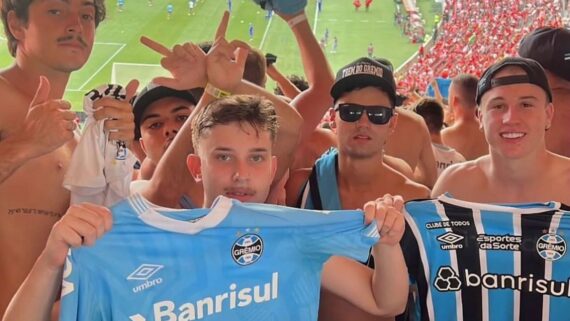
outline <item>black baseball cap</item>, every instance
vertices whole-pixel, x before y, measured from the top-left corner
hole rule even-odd
[[[393,105],[396,103],[396,86],[392,71],[389,67],[373,59],[366,57],[358,59],[351,63],[341,68],[337,73],[335,82],[332,87],[331,94],[335,102],[345,93],[358,88],[362,88],[371,86],[380,88],[388,94]]]
[[[564,79],[570,81],[570,30],[565,28],[559,28],[543,27],[535,30],[526,35],[521,41],[519,45],[519,55],[522,57],[533,59],[539,62],[543,68],[548,70],[559,77]]]
[[[478,83],[476,101],[479,106],[483,94],[496,87],[514,84],[529,83],[541,87],[546,93],[549,102],[552,102],[552,93],[544,70],[540,64],[536,61],[531,59],[519,57],[509,57],[503,59],[489,67],[483,74]],[[507,76],[505,77],[495,78],[495,75],[500,71],[507,67],[516,67],[520,68],[526,72],[526,75]]]
[[[160,99],[170,97],[177,97],[186,100],[194,105],[197,105],[197,98],[188,90],[178,90],[163,86],[159,86],[153,83],[150,83],[138,94],[133,104],[133,109],[135,125],[135,139],[140,140],[141,136],[140,128],[142,120],[142,116],[150,104]]]

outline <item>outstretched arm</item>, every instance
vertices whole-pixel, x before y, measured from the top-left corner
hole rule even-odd
[[[367,220],[376,219],[380,235],[380,240],[373,248],[372,252],[375,259],[375,269],[373,270],[355,261],[340,257],[333,257],[325,265],[322,278],[322,286],[368,313],[385,316],[394,316],[403,312],[405,308],[408,294],[408,275],[403,254],[399,242],[403,235],[405,225],[402,213],[403,201],[401,197],[397,196],[386,195],[381,199],[368,203],[363,207]]]
[[[62,279],[62,274],[68,251],[72,247],[91,246],[105,233],[111,229],[112,223],[112,217],[110,212],[107,208],[85,203],[71,206],[62,219],[53,226],[45,248],[38,258],[32,269],[11,301],[2,320],[7,321],[28,321],[49,320],[53,305],[59,296],[59,291]]]

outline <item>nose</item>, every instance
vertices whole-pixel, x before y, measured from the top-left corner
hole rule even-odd
[[[507,109],[503,115],[503,123],[511,123],[515,122],[519,120],[519,109],[515,106],[509,105],[507,108]]]
[[[69,12],[67,19],[67,27],[66,31],[69,33],[78,33],[82,32],[81,15],[78,11],[72,10],[74,11]]]
[[[178,134],[179,129],[177,126],[169,122],[167,122],[164,127],[164,134],[167,138],[176,136],[177,132]]]
[[[248,174],[248,167],[246,162],[242,160],[237,160],[234,167],[234,173],[232,177],[233,181],[238,181],[247,180],[249,175]]]

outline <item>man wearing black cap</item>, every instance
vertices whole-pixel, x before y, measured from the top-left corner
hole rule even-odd
[[[523,58],[506,58],[487,69],[478,83],[477,96],[479,120],[490,148],[490,154],[476,160],[452,166],[443,172],[432,193],[433,198],[449,191],[454,197],[462,200],[486,203],[504,203],[556,201],[570,204],[570,160],[550,152],[546,149],[545,134],[552,124],[554,110],[552,102],[552,93],[544,69],[534,60]]]
[[[555,115],[552,121],[552,125],[546,134],[546,145],[548,150],[570,158],[570,131],[566,128],[570,122],[570,29],[544,27],[535,30],[525,36],[520,44],[519,53],[520,57],[530,58],[538,61],[545,70],[552,92]]]
[[[396,94],[394,78],[390,69],[370,58],[361,58],[342,68],[338,73],[331,91],[335,106],[330,112],[331,126],[335,128],[338,138],[338,150],[334,150],[319,159],[312,170],[305,169],[293,172],[287,188],[288,205],[296,205],[303,208],[331,210],[360,208],[368,199],[376,199],[387,193],[401,194],[405,201],[429,196],[429,189],[412,181],[384,163],[383,147],[396,125],[398,116],[394,109]],[[322,291],[319,316],[321,320],[378,320],[378,318],[368,314],[349,304],[328,292]],[[377,260],[376,267],[390,263]]]
[[[134,103],[133,110],[135,122],[135,140],[139,141],[146,157],[142,164],[139,178],[147,180],[151,178],[155,168],[164,153],[192,111],[196,104],[196,99],[189,90],[177,90],[151,83],[141,91]]]

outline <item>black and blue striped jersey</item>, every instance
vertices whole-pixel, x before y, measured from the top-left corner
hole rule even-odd
[[[405,206],[406,231],[401,242],[411,279],[417,283],[420,317],[422,321],[540,321],[570,320],[570,257],[567,253],[566,239],[570,231],[570,212],[557,202],[522,204],[494,205],[465,202],[445,196],[432,200],[407,202]]]

